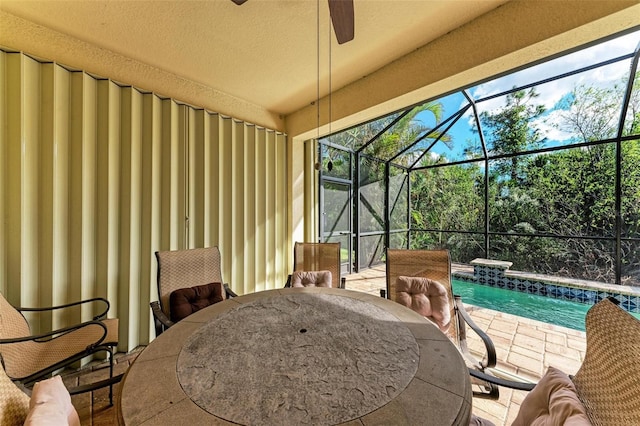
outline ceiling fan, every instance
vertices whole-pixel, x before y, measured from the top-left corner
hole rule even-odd
[[[353,0],[328,0],[330,15],[338,43],[343,44],[354,39],[354,9]],[[232,0],[236,5],[241,5],[248,0]]]

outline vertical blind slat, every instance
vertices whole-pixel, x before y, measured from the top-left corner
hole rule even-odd
[[[6,210],[5,195],[5,175],[6,171],[5,162],[5,151],[7,148],[7,142],[6,131],[0,131],[0,217],[5,218],[7,214]],[[0,100],[4,100],[8,99],[6,91],[6,84],[2,84],[8,80],[6,67],[7,67],[6,53],[0,50]],[[0,261],[0,292],[6,296],[8,295],[7,286],[7,277],[6,262]],[[0,129],[7,129],[6,113],[7,109],[6,101],[0,101]],[[6,240],[4,237],[0,239],[0,259],[6,259],[7,250],[6,245]],[[0,220],[0,236],[6,236],[5,220]]]
[[[97,81],[85,73],[77,73],[81,75],[83,88],[82,107],[84,122],[80,142],[82,147],[81,170],[81,218],[82,222],[81,249],[82,264],[81,283],[81,293],[75,298],[83,300],[97,296],[96,265],[96,187],[96,167],[97,163],[96,152],[96,136],[97,132],[96,125]],[[90,320],[96,315],[91,305],[84,304],[82,308],[82,321]]]
[[[40,304],[47,306],[53,305],[54,279],[54,219],[56,215],[54,208],[54,200],[56,187],[54,171],[55,157],[55,101],[55,64],[43,64],[41,68],[41,98],[40,105],[41,127],[40,172],[40,179],[38,184],[40,188],[39,245],[40,257],[39,268]],[[40,315],[40,325],[44,330],[53,328],[53,315],[60,316],[57,314]]]
[[[4,244],[6,252],[5,260],[6,282],[2,284],[5,291],[4,295],[10,303],[21,304],[22,293],[21,260],[22,247],[21,232],[21,196],[22,178],[21,174],[22,126],[22,114],[23,106],[22,89],[23,85],[22,76],[22,55],[15,53],[6,53],[6,73],[4,86],[6,90],[6,103],[4,108],[6,112],[5,134],[3,173],[4,177],[3,188],[5,209],[4,214]],[[20,287],[14,284],[20,282]]]
[[[244,166],[243,175],[244,189],[242,193],[243,197],[244,213],[243,218],[245,235],[243,251],[244,275],[244,282],[254,284],[257,282],[256,277],[256,271],[257,267],[255,254],[256,242],[256,236],[255,232],[256,226],[255,217],[256,205],[255,203],[256,191],[251,189],[254,185],[255,181],[256,143],[256,134],[261,131],[254,126],[245,126],[245,136],[243,142],[243,162]],[[248,292],[249,285],[246,284],[244,292]]]
[[[20,228],[21,249],[20,258],[20,273],[21,281],[26,285],[20,299],[23,306],[37,306],[40,302],[38,287],[38,271],[40,260],[40,253],[38,249],[39,239],[39,222],[38,217],[40,192],[38,186],[40,172],[39,167],[39,152],[41,147],[38,129],[41,123],[40,116],[40,67],[36,61],[25,57],[23,61],[23,97],[21,121],[22,125],[21,149],[19,162],[21,175],[20,200],[21,221]],[[41,329],[37,315],[27,315],[37,330]]]
[[[204,209],[205,201],[205,185],[204,178],[205,174],[204,139],[204,110],[190,110],[189,130],[189,157],[188,166],[189,170],[190,190],[189,207],[188,205],[190,220],[190,247],[204,247],[204,229],[205,213]]]
[[[256,261],[266,259],[270,250],[265,234],[266,226],[266,188],[270,183],[261,177],[266,175],[266,167],[267,163],[266,152],[266,130],[259,133],[256,142],[256,157],[255,164],[256,170],[254,184],[255,191],[254,192],[256,207],[255,212],[256,220]],[[256,275],[256,282],[261,284],[255,290],[266,290],[265,286],[267,282],[267,267],[263,268],[257,268]]]
[[[68,218],[69,222],[68,251],[68,272],[67,293],[71,299],[80,299],[82,292],[83,262],[82,243],[84,226],[82,213],[83,213],[82,195],[83,179],[82,173],[83,161],[83,129],[85,125],[82,107],[83,103],[83,86],[82,73],[74,72],[70,76],[69,119],[68,164]],[[74,322],[81,321],[80,314],[78,307],[66,311],[72,312]]]
[[[231,225],[235,218],[232,204],[231,171],[233,135],[233,131],[232,120],[228,118],[223,118],[220,130],[220,137],[218,145],[219,153],[218,163],[219,171],[218,177],[219,189],[220,221],[219,219],[220,239],[219,246],[221,253],[222,270],[223,278],[226,282],[230,282],[230,278],[232,274],[232,260],[234,255],[232,251],[232,240],[233,234]]]
[[[52,273],[51,304],[55,306],[63,304],[70,301],[70,297],[67,293],[69,280],[70,232],[69,201],[70,197],[69,186],[69,161],[70,133],[70,111],[71,73],[60,66],[52,65],[53,71],[53,104],[50,111],[53,130],[51,167],[52,175],[51,189],[52,195],[52,215],[51,219],[52,229],[52,254],[51,263]],[[69,312],[58,311],[53,313],[52,327],[59,328],[71,321]]]

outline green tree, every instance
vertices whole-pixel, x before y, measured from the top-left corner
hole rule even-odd
[[[507,95],[505,105],[497,111],[492,112],[484,111],[479,115],[484,134],[487,141],[490,156],[497,156],[526,151],[540,147],[544,142],[540,130],[533,125],[535,119],[541,116],[546,111],[543,105],[532,104],[539,95],[534,88],[527,90],[520,90]],[[523,181],[522,171],[524,167],[522,157],[513,156],[504,159],[496,160],[494,164],[494,169],[497,176],[508,177],[508,185],[512,187],[516,186]]]
[[[624,122],[620,122],[621,112],[628,81],[624,79],[609,87],[588,86],[583,84],[574,87],[570,95],[564,98],[556,108],[560,110],[559,119],[554,125],[560,130],[574,134],[576,142],[586,142],[610,139],[615,137],[618,133],[621,123],[623,136],[640,134],[640,73],[636,73],[632,85],[632,89]]]
[[[544,209],[551,231],[566,235],[587,236],[614,236],[616,221],[616,195],[615,191],[616,167],[620,167],[621,207],[620,215],[622,224],[622,237],[640,237],[640,140],[623,140],[620,144],[621,163],[617,164],[617,145],[612,143],[565,151],[539,159],[535,172],[536,190],[545,204]],[[640,135],[640,77],[636,73],[626,116],[620,120],[627,82],[623,81],[610,87],[577,86],[559,108],[564,108],[556,125],[559,129],[575,135],[575,142],[589,142],[615,138],[621,129],[623,136]],[[614,249],[611,243],[595,240],[574,239],[569,241],[560,259],[571,265],[572,273],[585,278],[612,281],[614,274]],[[622,247],[623,281],[640,283],[640,246],[624,241]]]
[[[530,157],[514,155],[510,157],[496,159],[491,161],[490,176],[490,229],[497,232],[532,233],[536,232],[540,221],[538,203],[527,194],[528,183],[527,168]],[[507,94],[504,107],[492,112],[484,111],[480,116],[480,122],[492,156],[519,153],[540,147],[544,141],[539,130],[534,123],[545,110],[544,106],[533,104],[539,95],[533,88]],[[503,257],[520,258],[519,253],[503,252]],[[511,244],[505,243],[505,250]],[[494,243],[500,243],[497,238]]]
[[[411,172],[411,226],[414,231],[412,235],[412,247],[417,248],[448,247],[451,251],[453,259],[471,259],[479,256],[483,249],[483,244],[475,239],[470,239],[463,234],[447,233],[446,230],[465,231],[473,230],[479,232],[483,230],[484,206],[483,188],[481,184],[483,173],[477,163],[433,168]],[[427,229],[443,231],[420,232]],[[437,159],[430,159],[434,164],[441,160]]]

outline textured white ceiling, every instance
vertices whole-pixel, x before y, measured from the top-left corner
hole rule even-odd
[[[47,1],[1,0],[0,9],[48,28],[192,81],[279,114],[288,114],[310,104],[317,98],[357,80],[450,31],[503,4],[507,0],[354,0],[355,18],[355,40],[339,46],[330,32],[327,0],[249,0],[239,7],[230,0],[134,1],[71,1],[59,0]]]

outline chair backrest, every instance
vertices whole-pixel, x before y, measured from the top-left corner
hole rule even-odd
[[[29,412],[29,403],[30,399],[28,395],[19,388],[7,375],[4,369],[0,365],[0,425],[23,425]]]
[[[4,366],[0,366],[0,424],[19,425],[23,424],[29,411],[29,396],[20,389],[7,375]],[[8,339],[27,336],[31,334],[27,321],[17,309],[15,308],[5,299],[3,294],[0,294],[0,339]],[[23,356],[25,354],[20,354],[18,345],[0,345],[0,355],[2,355],[3,362]]]
[[[294,271],[327,271],[331,272],[332,278],[332,288],[339,288],[341,280],[341,270],[340,243],[318,243],[296,242],[294,246]]]
[[[29,324],[22,314],[12,305],[8,302],[2,294],[0,294],[0,338],[4,339],[11,338],[23,337],[31,335]],[[0,352],[2,348],[0,345]]]
[[[430,279],[442,285],[447,294],[447,301],[449,305],[449,313],[451,321],[446,333],[452,341],[458,344],[459,330],[451,280],[451,263],[449,250],[419,250],[397,249],[386,249],[386,261],[387,297],[391,300],[401,303],[397,285],[399,277],[420,277]]]
[[[223,283],[221,269],[221,258],[219,248],[215,247],[167,251],[157,251],[156,256],[158,265],[157,282],[160,305],[164,313],[169,317],[170,313],[169,299],[171,292],[178,289],[213,283]],[[226,297],[223,290],[223,297]]]
[[[2,294],[0,294],[0,339],[6,339],[24,337],[31,335],[30,326],[20,311],[8,302]],[[25,358],[24,347],[32,343],[6,344],[0,345],[0,355],[4,363],[4,367],[14,378],[18,374],[20,367],[19,362]],[[7,374],[3,368],[2,374]]]
[[[606,425],[640,424],[640,321],[608,300],[605,299],[591,307],[586,316],[586,353],[584,361],[573,379],[579,397],[586,409],[591,422],[595,425]]]

